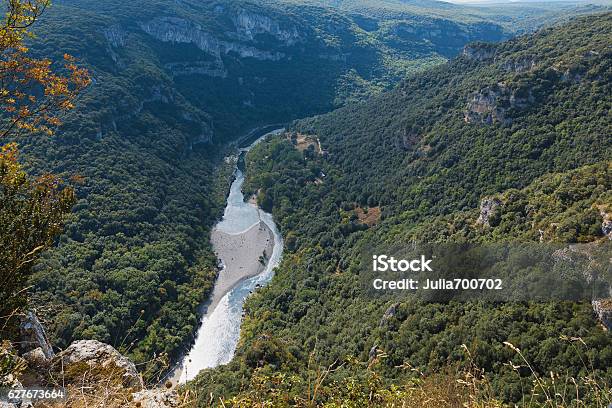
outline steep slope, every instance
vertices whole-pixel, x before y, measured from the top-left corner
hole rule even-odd
[[[293,123],[291,133],[257,146],[248,157],[249,190],[258,192],[261,205],[271,207],[284,235],[288,252],[272,283],[250,299],[238,358],[227,367],[203,373],[192,387],[230,395],[246,385],[254,369],[259,373],[280,370],[289,378],[295,374],[305,382],[313,375],[311,362],[324,368],[355,355],[365,366],[374,359],[381,364],[384,381],[400,383],[415,369],[429,374],[448,365],[469,364],[460,346],[466,344],[476,364],[484,369],[498,397],[507,402],[521,401],[532,386],[531,372],[511,367],[525,364],[503,341],[517,346],[540,376],[552,372],[580,379],[590,374],[607,384],[612,376],[612,337],[599,327],[589,303],[553,302],[488,303],[484,302],[422,303],[370,295],[364,288],[356,264],[368,247],[386,242],[409,243],[415,238],[426,241],[605,242],[610,231],[611,179],[609,159],[612,152],[610,110],[612,103],[610,60],[612,13],[585,18],[497,45],[481,44],[467,47],[461,56],[445,65],[407,79],[398,88],[363,104],[347,106],[332,113]],[[581,338],[588,349],[577,351],[567,338]],[[340,366],[330,384],[348,375]],[[291,383],[296,395],[303,395],[299,379]],[[311,148],[301,149],[306,140],[314,141]],[[579,360],[586,351],[587,365]],[[583,388],[585,397],[596,397]]]

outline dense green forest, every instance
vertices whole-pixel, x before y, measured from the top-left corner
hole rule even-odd
[[[207,238],[212,224],[221,214],[231,170],[221,162],[226,142],[259,125],[281,122],[326,111],[351,101],[361,101],[390,88],[408,74],[421,71],[455,56],[469,41],[498,41],[572,14],[591,12],[598,7],[509,7],[494,13],[493,8],[440,7],[411,7],[388,3],[356,3],[347,8],[312,2],[232,1],[123,1],[61,0],[43,14],[31,43],[32,52],[58,61],[68,52],[91,71],[92,83],[52,138],[21,138],[19,142],[25,169],[33,175],[50,172],[73,182],[77,200],[63,233],[34,269],[31,307],[36,308],[56,347],[63,348],[75,339],[90,338],[107,342],[130,354],[148,378],[154,377],[192,341],[198,321],[197,307],[206,297],[218,270]]]
[[[552,372],[564,378],[582,379],[575,390],[587,406],[595,406],[600,395],[588,386],[587,376],[609,386],[612,379],[612,337],[598,325],[589,302],[465,302],[425,303],[366,295],[354,263],[368,246],[383,243],[408,243],[415,239],[433,242],[539,242],[603,244],[608,241],[612,205],[611,72],[612,13],[582,18],[499,44],[471,44],[460,56],[439,67],[409,77],[396,88],[361,104],[352,104],[328,114],[294,122],[287,133],[256,146],[248,155],[246,191],[257,194],[261,207],[272,210],[285,238],[285,255],[273,281],[248,299],[239,350],[230,365],[202,372],[191,386],[201,394],[203,407],[209,395],[237,396],[245,402],[261,393],[282,406],[296,404],[312,392],[311,386],[321,367],[329,367],[327,384],[318,393],[318,402],[333,402],[340,383],[349,397],[373,392],[375,382],[399,385],[421,372],[428,375],[474,364],[482,369],[495,397],[506,402],[529,403],[535,373],[542,378]],[[345,361],[358,361],[359,370]],[[369,366],[377,364],[375,378]],[[531,402],[544,401],[542,393]]]

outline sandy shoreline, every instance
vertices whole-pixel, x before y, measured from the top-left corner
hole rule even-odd
[[[265,222],[260,221],[244,231],[234,234],[226,233],[215,228],[210,235],[216,257],[224,264],[215,283],[213,291],[207,301],[202,307],[203,315],[211,315],[224,296],[244,280],[261,274],[265,269],[274,248],[274,234]],[[178,384],[183,372],[183,357],[178,361],[181,361],[166,378],[174,384]]]
[[[231,234],[215,229],[210,236],[216,256],[224,265],[218,276],[207,311],[212,311],[220,299],[239,283],[244,280],[258,275],[263,272],[274,247],[274,236],[271,230],[262,220],[247,230],[237,234]]]
[[[264,284],[270,280],[273,274],[273,269],[279,264],[283,249],[283,242],[271,215],[259,209],[254,195],[247,203],[241,189],[244,182],[244,175],[237,166],[235,176],[230,188],[223,217],[216,225],[211,233],[210,240],[216,257],[221,263],[221,268],[212,292],[206,301],[199,307],[200,323],[195,341],[164,379],[176,385],[191,379],[203,369],[225,364],[230,361],[236,348],[240,334],[240,326],[244,301],[260,284]],[[247,148],[240,148],[241,155],[267,136],[260,137]]]

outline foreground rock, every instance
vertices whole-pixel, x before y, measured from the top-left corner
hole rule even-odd
[[[152,389],[148,390],[143,390],[133,394],[134,403],[141,408],[170,408],[177,407],[180,405],[178,396],[175,390]]]
[[[115,349],[111,346],[95,340],[81,340],[73,343],[66,349],[54,357],[52,361],[53,366],[57,369],[61,367],[61,371],[68,372],[89,367],[91,369],[98,371],[106,371],[110,374],[116,375],[120,375],[124,386],[137,390],[143,389],[143,382],[141,377],[132,361],[122,355]]]
[[[177,392],[169,386],[165,388],[146,389],[134,363],[110,345],[94,340],[82,340],[73,342],[69,347],[55,355],[43,327],[33,312],[29,312],[23,319],[21,325],[21,355],[8,341],[0,342],[0,362],[13,369],[6,374],[0,370],[0,386],[15,389],[38,387],[66,387],[68,398],[49,407],[94,407],[117,408],[129,407],[156,408],[173,408],[181,406],[181,400]],[[0,401],[0,408],[33,408],[30,400]]]

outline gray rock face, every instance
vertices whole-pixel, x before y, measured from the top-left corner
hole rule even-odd
[[[513,72],[517,73],[528,72],[536,68],[537,65],[535,57],[531,56],[529,57],[523,57],[518,59],[506,61],[501,65],[503,69],[509,72]]]
[[[51,363],[56,367],[70,368],[70,366],[80,363],[85,363],[93,368],[97,367],[99,368],[112,369],[116,368],[122,371],[123,382],[125,386],[138,390],[143,389],[143,381],[132,361],[122,355],[115,349],[111,346],[95,340],[81,340],[74,342],[66,349],[54,357]]]
[[[480,214],[478,220],[477,218],[477,223],[488,227],[490,226],[489,222],[490,218],[494,213],[497,208],[502,204],[500,200],[496,198],[485,198],[481,200],[480,209]]]
[[[376,358],[377,354],[377,348],[378,346],[376,344],[372,346],[369,352],[369,354],[368,356],[370,361],[371,361]]]
[[[494,46],[482,44],[469,44],[464,47],[461,55],[466,58],[471,60],[482,61],[490,60],[495,56],[496,50]]]
[[[133,394],[134,402],[140,404],[139,406],[143,408],[171,408],[180,406],[178,396],[175,390],[152,389],[150,390],[143,390]]]
[[[295,44],[302,39],[296,27],[281,28],[280,24],[267,16],[250,12],[246,10],[241,10],[230,18],[235,26],[238,39],[253,41],[258,34],[267,34],[271,35],[278,40],[285,46],[290,46]]]
[[[20,326],[21,336],[21,347],[23,352],[28,352],[38,348],[40,348],[45,358],[49,359],[53,357],[54,353],[43,326],[33,312],[29,311],[23,319]]]
[[[612,220],[608,219],[609,220],[604,220],[602,223],[602,230],[603,234],[609,238],[611,241],[612,239]]]
[[[612,299],[601,299],[599,300],[594,300],[592,303],[593,308],[598,318],[607,329],[608,330],[612,330]]]
[[[608,239],[612,240],[612,215],[603,210],[604,209],[600,210],[600,214],[603,218],[601,228],[602,232]]]
[[[491,124],[495,122],[504,122],[505,118],[505,110],[498,106],[497,99],[500,93],[490,88],[486,88],[473,94],[468,102],[468,105],[464,115],[464,121],[467,123],[479,123]]]
[[[106,39],[111,47],[117,48],[124,47],[126,42],[127,32],[118,25],[113,25],[103,30],[103,34]]]
[[[400,304],[398,303],[394,303],[386,310],[381,319],[379,323],[380,328],[381,327],[385,325],[387,321],[395,316],[397,312],[397,310]]]
[[[266,60],[277,61],[284,57],[284,53],[267,51],[237,42],[233,42],[221,40],[210,33],[203,30],[201,26],[192,22],[180,18],[172,17],[160,17],[147,22],[140,22],[139,25],[142,30],[153,37],[163,42],[167,42],[193,44],[201,50],[215,57],[218,62],[221,61],[221,55],[232,53],[236,53],[240,58],[254,58],[260,60]]]
[[[517,92],[509,89],[504,83],[499,83],[493,86],[486,87],[477,92],[473,93],[468,101],[467,107],[464,113],[464,121],[467,123],[483,123],[489,125],[495,123],[508,124],[512,123],[512,119],[505,116],[508,108],[523,108],[532,104],[535,100],[531,93],[525,96],[517,94]]]

